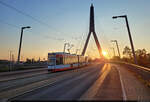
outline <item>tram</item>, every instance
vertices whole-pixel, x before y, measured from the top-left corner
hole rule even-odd
[[[48,71],[53,72],[67,70],[82,67],[80,66],[84,66],[88,64],[88,57],[86,57],[79,55],[67,53],[61,52],[57,52],[53,53],[48,53]]]

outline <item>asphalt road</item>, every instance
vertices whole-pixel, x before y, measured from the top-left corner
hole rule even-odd
[[[136,76],[125,67],[115,64],[106,63],[104,64],[97,64],[83,68],[67,71],[55,73],[50,74],[50,77],[48,74],[47,77],[48,79],[48,75],[50,78],[49,80],[54,77],[55,77],[55,81],[46,81],[49,83],[43,87],[37,89],[18,96],[14,98],[11,98],[11,100],[138,100],[138,101],[142,100],[146,101],[150,100],[150,89],[141,82],[139,80]]]
[[[8,81],[13,80],[25,78],[38,75],[47,73],[47,69],[46,71],[47,68],[37,68],[35,69],[21,70],[17,71],[7,72],[1,72],[0,75],[0,82]]]

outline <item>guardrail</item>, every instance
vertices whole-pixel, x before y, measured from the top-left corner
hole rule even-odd
[[[148,84],[146,85],[150,87],[150,68],[148,68],[137,65],[125,62],[122,62],[116,61],[114,62],[110,62],[112,63],[116,63],[124,66],[130,70],[134,72],[140,77],[142,78],[142,80],[146,83],[144,84]]]

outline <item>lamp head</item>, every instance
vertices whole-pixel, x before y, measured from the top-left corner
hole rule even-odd
[[[118,17],[116,16],[111,17],[114,19],[115,19]]]
[[[111,42],[117,42],[117,40],[111,40]]]
[[[127,18],[127,15],[122,15],[120,16],[115,16],[111,17],[114,19],[119,18]]]
[[[31,28],[30,26],[25,26],[27,27],[22,27],[22,29]]]
[[[29,26],[25,27],[28,28],[32,28]]]

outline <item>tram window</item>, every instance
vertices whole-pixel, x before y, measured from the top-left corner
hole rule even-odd
[[[61,57],[57,57],[56,60],[56,65],[60,65],[63,64],[63,58]]]

